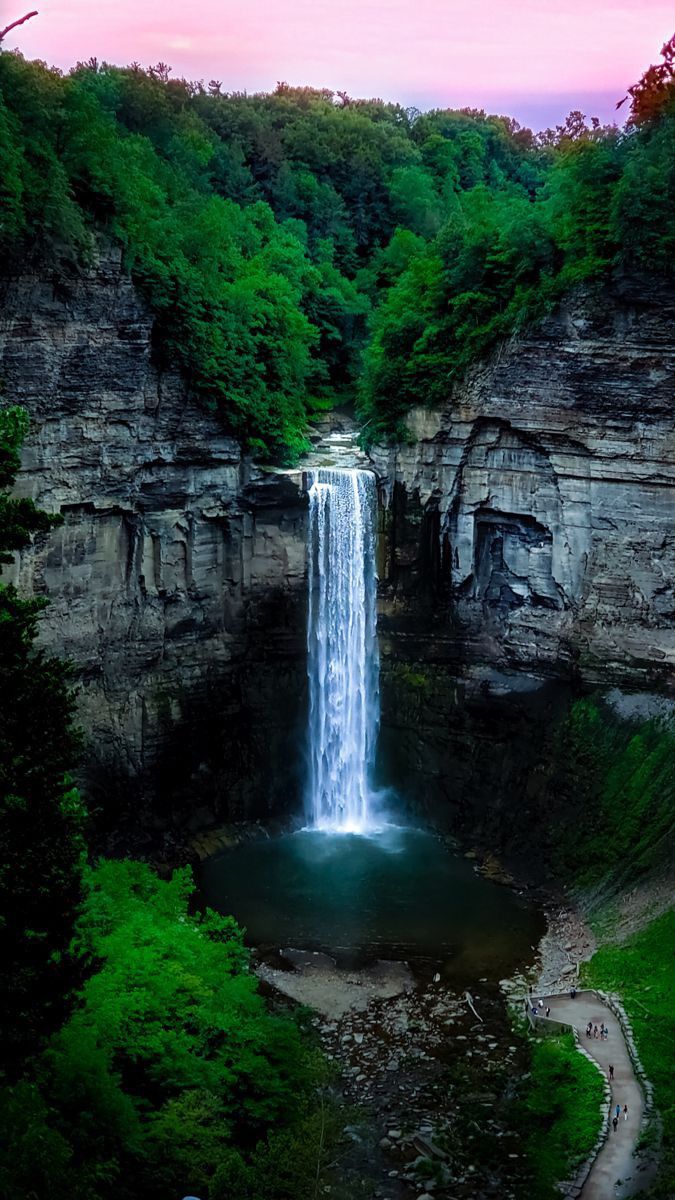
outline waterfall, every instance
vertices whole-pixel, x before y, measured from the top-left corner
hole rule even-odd
[[[376,513],[375,479],[370,471],[321,468],[309,473],[309,604],[308,608],[309,746],[309,820],[312,827],[345,832],[365,832],[371,823],[369,784],[375,750],[379,717],[379,668],[376,633],[375,525]]]

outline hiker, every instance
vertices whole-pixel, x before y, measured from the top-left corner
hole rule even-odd
[[[627,1121],[628,1117],[628,1108],[627,1104],[626,1104],[623,1109],[624,1121]]]
[[[572,1000],[575,999],[576,995],[576,987],[572,986],[570,993],[570,997]]]
[[[601,1040],[604,1040],[605,1029],[604,1022],[601,1023],[600,1032],[600,1036]]]
[[[598,1028],[596,1024],[593,1029],[593,1037],[597,1039],[598,1037]]]
[[[547,1018],[550,1016],[550,1012],[551,1012],[550,1006],[548,1006],[547,1005],[545,1014]]]
[[[612,1120],[612,1123],[614,1132],[618,1131],[617,1130],[618,1124],[618,1119],[615,1115]]]
[[[592,1022],[589,1022],[586,1029],[586,1035],[589,1039],[592,1035]]]
[[[609,1064],[608,1070],[610,1082],[614,1080],[614,1066],[611,1064]]]
[[[617,1103],[615,1111],[617,1122],[621,1112],[621,1108],[620,1104]]]

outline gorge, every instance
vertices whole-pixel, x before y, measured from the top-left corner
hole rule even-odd
[[[638,279],[615,290],[584,291],[537,331],[474,373],[444,414],[417,412],[410,418],[415,440],[393,452],[371,452],[381,498],[379,577],[383,779],[428,802],[457,809],[489,793],[500,804],[502,772],[523,786],[509,748],[514,733],[536,748],[532,712],[555,714],[571,690],[598,686],[651,694],[667,683],[672,667],[674,445],[669,410],[675,364],[672,293]],[[81,685],[80,718],[88,735],[84,769],[87,785],[105,806],[105,794],[153,807],[159,790],[169,820],[208,823],[301,809],[304,765],[282,751],[289,727],[302,744],[306,705],[305,668],[307,498],[300,474],[260,471],[193,403],[178,378],[156,370],[151,361],[151,318],[110,255],[61,296],[41,277],[27,277],[5,289],[0,356],[7,395],[27,407],[32,420],[18,492],[64,515],[64,525],[19,556],[15,577],[22,587],[52,600],[40,622],[43,645],[65,647]],[[471,749],[483,744],[485,722],[491,723],[491,759]],[[442,765],[451,753],[453,768],[449,791]],[[400,720],[413,713],[415,733]],[[339,413],[330,422],[350,430]]]
[[[0,1194],[46,1200],[457,1200],[671,1200],[675,1178],[672,1087],[675,781],[675,135],[675,38],[626,95],[626,125],[604,126],[578,112],[540,133],[476,108],[420,109],[287,82],[260,94],[173,76],[169,65],[118,67],[95,55],[66,72],[5,49],[5,38],[39,13],[0,30],[0,952]]]

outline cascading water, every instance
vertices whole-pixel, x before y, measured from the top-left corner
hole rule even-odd
[[[309,599],[308,628],[309,726],[309,822],[315,828],[343,832],[366,832],[372,825],[369,779],[373,763],[379,720],[379,667],[376,632],[375,525],[376,510],[375,478],[370,471],[320,468],[309,473]]]
[[[308,474],[310,523],[308,543],[309,589],[308,649],[310,706],[307,828],[277,837],[246,840],[209,859],[200,875],[206,898],[219,912],[236,915],[254,944],[329,951],[343,969],[374,960],[443,963],[444,976],[453,971],[459,987],[476,978],[502,979],[527,958],[541,933],[539,918],[521,897],[499,888],[471,870],[471,864],[453,855],[437,835],[390,822],[380,810],[380,796],[370,788],[378,722],[378,669],[375,598],[375,478],[366,471],[322,468]]]

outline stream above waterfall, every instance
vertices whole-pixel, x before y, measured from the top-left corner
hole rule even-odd
[[[202,865],[201,889],[210,907],[233,916],[245,927],[247,941],[262,955],[283,947],[329,952],[341,965],[354,966],[378,959],[406,961],[420,972],[439,971],[445,979],[461,986],[483,979],[495,981],[531,960],[544,927],[543,916],[526,898],[479,875],[470,862],[454,853],[436,834],[418,829],[388,826],[370,837],[309,830],[245,842],[219,853]]]

